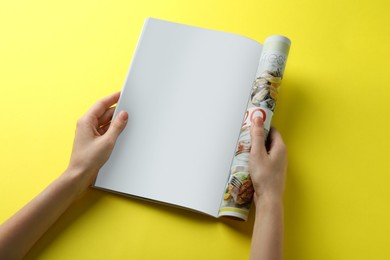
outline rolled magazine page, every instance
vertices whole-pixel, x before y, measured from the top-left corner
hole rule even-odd
[[[271,121],[277,101],[279,89],[283,75],[291,42],[284,36],[275,35],[269,37],[265,40],[257,71],[250,98],[241,130],[235,155],[232,163],[230,175],[219,212],[219,216],[229,216],[247,220],[251,203],[253,198],[254,190],[249,173],[249,155],[251,147],[250,127],[254,118],[258,116],[262,116],[264,123],[264,127],[267,137],[271,126]]]

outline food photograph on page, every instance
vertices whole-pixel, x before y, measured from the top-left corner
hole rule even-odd
[[[250,126],[254,118],[259,116],[263,119],[265,132],[267,137],[269,133],[271,125],[271,119],[276,106],[280,85],[282,80],[290,43],[287,38],[280,36],[271,36],[266,40],[260,62],[256,77],[254,81],[243,124],[241,129],[237,146],[230,173],[230,176],[225,191],[220,211],[220,215],[231,216],[246,219],[252,202],[254,190],[249,172],[249,156],[251,148]]]

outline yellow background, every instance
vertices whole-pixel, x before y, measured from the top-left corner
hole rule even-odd
[[[285,259],[390,259],[389,237],[390,231],[390,137],[390,107],[389,52],[390,40],[389,1],[380,0],[364,1],[332,0],[325,1],[299,0],[260,1],[198,0],[79,1],[74,0],[62,1],[41,0],[10,1],[0,0],[0,120],[1,124],[0,147],[0,222],[4,221],[37,194],[66,168],[71,149],[76,121],[97,99],[121,89],[145,18],[152,17],[245,35],[261,42],[270,34],[284,34],[293,41],[273,125],[280,129],[289,149],[289,162],[285,204]],[[42,238],[29,254],[29,259],[248,259],[254,214],[247,223],[224,220],[217,220],[192,212],[154,204],[95,190],[91,190],[68,210],[55,226]]]

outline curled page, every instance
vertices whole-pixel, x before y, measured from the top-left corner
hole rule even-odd
[[[229,216],[247,220],[250,207],[253,198],[254,190],[249,173],[249,155],[251,147],[250,127],[254,118],[259,116],[263,118],[265,131],[267,137],[270,129],[271,122],[278,96],[279,89],[282,79],[291,42],[287,37],[275,35],[268,37],[265,41],[254,83],[239,137],[235,155],[231,166],[230,175],[223,197],[219,212],[219,216]]]

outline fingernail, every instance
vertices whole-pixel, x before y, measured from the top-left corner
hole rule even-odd
[[[121,111],[118,115],[119,119],[123,121],[127,121],[128,119],[128,113],[124,111]]]
[[[254,122],[255,126],[262,126],[263,122],[263,118],[259,116],[254,118]]]

